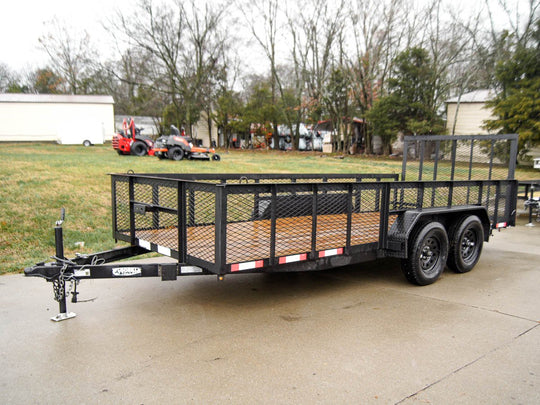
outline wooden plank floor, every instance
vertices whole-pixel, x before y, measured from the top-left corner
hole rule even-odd
[[[268,258],[270,254],[271,220],[260,220],[227,224],[227,263],[235,263]],[[312,216],[299,217],[280,218],[276,219],[276,257],[311,252]],[[335,215],[321,215],[317,217],[317,236],[316,251],[344,247],[346,243],[346,227],[347,217],[344,213]],[[210,225],[195,227],[188,227],[187,234],[187,240],[188,254],[210,262],[214,262],[215,242],[215,225]],[[374,212],[352,214],[351,239],[351,246],[377,242],[379,238],[379,212]],[[177,251],[177,227],[165,229],[136,231],[136,237]],[[390,216],[389,221],[389,227],[395,220],[396,216]]]

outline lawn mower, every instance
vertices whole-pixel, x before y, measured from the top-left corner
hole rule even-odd
[[[219,161],[221,157],[215,153],[215,148],[208,148],[194,145],[192,139],[186,135],[184,130],[181,131],[173,125],[171,125],[171,135],[165,135],[158,138],[154,145],[154,154],[160,159],[170,158],[168,159],[179,161],[185,158],[192,159],[212,160]]]

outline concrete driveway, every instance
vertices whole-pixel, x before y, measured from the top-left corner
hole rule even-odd
[[[315,273],[229,276],[221,283],[211,276],[186,277],[170,283],[156,279],[92,280],[80,282],[80,303],[68,307],[79,316],[57,324],[49,320],[58,310],[49,284],[40,279],[11,275],[0,278],[0,342],[0,404],[56,403],[104,404],[229,403],[285,404],[338,403],[530,404],[540,402],[540,225],[525,228],[523,218],[518,227],[497,233],[485,247],[480,263],[470,274],[459,275],[446,271],[437,284],[418,288],[405,282],[397,261],[385,261]]]

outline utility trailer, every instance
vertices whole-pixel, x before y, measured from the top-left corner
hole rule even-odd
[[[76,302],[79,280],[98,278],[160,277],[164,280],[176,280],[179,276],[216,275],[219,280],[233,273],[290,272],[321,270],[388,257],[401,259],[404,275],[412,284],[425,285],[436,282],[446,266],[458,273],[470,272],[480,258],[483,242],[487,242],[493,230],[515,225],[517,182],[514,178],[518,135],[477,135],[473,136],[417,136],[405,138],[401,179],[395,174],[144,174],[128,173],[111,175],[113,236],[116,240],[127,242],[129,246],[108,251],[66,259],[63,252],[62,219],[55,225],[56,251],[53,262],[37,264],[25,270],[25,276],[40,276],[53,283],[54,298],[60,303],[60,313],[52,320],[63,320],[75,315],[67,311],[66,298],[72,293],[72,302]],[[135,264],[116,261],[153,251],[174,258],[175,262]]]

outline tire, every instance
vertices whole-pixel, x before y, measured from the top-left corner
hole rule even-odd
[[[215,153],[212,157],[212,160],[216,161],[220,161],[220,155],[216,154]]]
[[[176,161],[181,161],[184,157],[184,150],[180,147],[173,147],[169,149],[168,154],[169,158]]]
[[[148,149],[145,143],[140,141],[135,141],[131,146],[131,154],[137,156],[144,156],[148,153]]]
[[[449,253],[447,263],[448,267],[457,273],[466,273],[473,269],[480,257],[482,250],[484,238],[484,231],[481,220],[475,215],[471,215],[462,218],[450,232],[450,242]]]
[[[414,231],[409,241],[408,254],[407,259],[402,259],[402,270],[408,281],[414,284],[422,286],[428,285],[434,283],[442,274],[447,261],[449,245],[447,234],[443,225],[438,222],[430,222]]]
[[[160,153],[156,155],[160,161],[161,160],[168,158],[167,154],[166,154],[162,152],[160,152]]]
[[[83,146],[88,147],[92,145],[92,143],[88,140],[84,140],[83,142]]]

